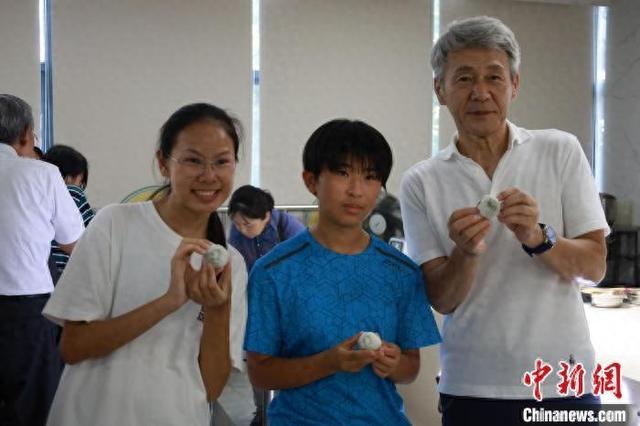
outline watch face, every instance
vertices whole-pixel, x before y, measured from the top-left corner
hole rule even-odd
[[[545,225],[544,227],[544,231],[546,238],[546,239],[550,245],[554,245],[555,244],[557,240],[557,236],[555,231],[553,227],[549,225]]]

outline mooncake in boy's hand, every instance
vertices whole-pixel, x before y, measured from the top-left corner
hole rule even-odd
[[[378,334],[374,332],[365,331],[361,333],[358,339],[358,346],[362,349],[371,350],[375,350],[379,349],[382,343],[381,339]]]

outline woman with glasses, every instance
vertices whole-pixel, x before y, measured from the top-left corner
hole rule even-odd
[[[91,207],[86,196],[85,191],[88,181],[89,169],[87,160],[82,154],[72,147],[64,145],[54,145],[42,156],[42,160],[57,166],[62,176],[73,199],[81,214],[86,228],[96,214]],[[62,273],[69,259],[69,255],[61,249],[55,239],[52,243],[52,250],[51,254],[55,263],[58,272]]]
[[[160,172],[167,181],[168,189],[165,197],[147,202],[107,206],[101,209],[79,242],[55,291],[44,311],[47,317],[64,325],[60,346],[62,355],[67,363],[48,420],[48,425],[209,425],[209,402],[217,399],[224,387],[232,367],[243,368],[241,348],[246,316],[246,272],[242,256],[229,245],[229,263],[217,270],[201,258],[212,243],[226,245],[223,228],[216,210],[231,193],[240,139],[238,122],[221,109],[208,103],[186,105],[173,114],[161,128],[156,155]]]

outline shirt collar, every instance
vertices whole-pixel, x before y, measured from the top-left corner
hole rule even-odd
[[[512,148],[516,145],[519,145],[526,142],[531,139],[531,135],[529,131],[523,128],[517,126],[508,120],[506,121],[509,132],[508,150]],[[450,143],[442,150],[436,154],[436,157],[445,160],[449,160],[457,156],[462,156],[457,148],[458,132],[456,131],[452,137]]]
[[[17,151],[10,145],[4,143],[0,143],[0,155],[4,156],[13,157],[18,157]]]

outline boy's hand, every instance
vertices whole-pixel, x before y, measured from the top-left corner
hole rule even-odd
[[[372,363],[376,359],[376,355],[375,351],[367,350],[356,350],[353,348],[357,345],[357,341],[360,333],[358,333],[329,350],[329,356],[333,365],[335,370],[347,372],[357,372],[367,365]]]
[[[395,372],[399,364],[401,356],[401,349],[393,343],[384,342],[377,352],[376,360],[373,363],[372,367],[375,374],[382,378],[386,378]]]

